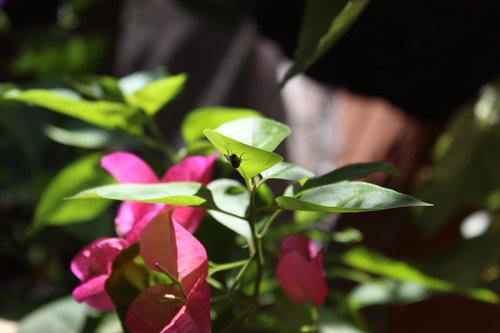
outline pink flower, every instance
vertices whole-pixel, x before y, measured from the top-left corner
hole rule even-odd
[[[209,182],[212,176],[214,163],[217,156],[216,154],[207,157],[203,156],[191,156],[170,168],[160,180],[147,164],[140,158],[133,154],[125,152],[117,152],[104,156],[101,161],[101,166],[105,169],[120,183],[141,183],[145,184],[152,183],[180,181],[192,181],[199,182],[205,185]],[[143,227],[147,223],[156,215],[168,206],[161,204],[152,204],[133,202],[123,202],[120,207],[118,214],[115,220],[117,233],[132,243],[136,241]],[[205,213],[203,209],[191,207],[175,207],[173,213],[174,219],[191,233],[196,231]]]
[[[278,281],[288,298],[297,304],[302,304],[309,300],[317,307],[324,303],[328,292],[328,288],[324,276],[324,271],[322,262],[323,250],[318,251],[312,241],[301,235],[290,235],[282,241],[279,260],[275,273]]]
[[[129,307],[126,314],[125,323],[128,329],[134,333],[211,333],[210,312],[210,292],[209,287],[205,279],[208,273],[208,268],[206,251],[200,242],[180,225],[173,220],[171,210],[161,213],[152,219],[142,230],[139,241],[141,255],[147,265],[156,270],[161,271],[168,275],[179,288],[174,285],[160,284],[149,287],[139,294]]]
[[[81,284],[73,290],[73,297],[79,302],[83,302],[101,311],[113,310],[114,306],[111,300],[105,290],[105,283],[107,279],[111,274],[113,261],[128,244],[125,240],[116,238],[100,238],[88,245],[79,252],[71,262],[71,270],[76,277],[81,281]]]

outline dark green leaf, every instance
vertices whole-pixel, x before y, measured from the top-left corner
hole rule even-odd
[[[306,7],[305,14],[299,35],[297,47],[294,56],[294,62],[292,66],[287,72],[281,84],[281,87],[293,76],[307,69],[334,45],[356,19],[368,3],[368,0],[308,0]]]
[[[409,206],[425,206],[430,205],[412,197],[392,190],[368,183],[360,182],[342,182],[314,188],[308,191],[298,199],[294,197],[282,196],[276,199],[279,206],[285,209],[293,210],[320,211],[338,213],[357,212],[381,210]]]
[[[99,163],[101,156],[100,154],[93,154],[80,159],[67,166],[55,176],[51,183],[47,186],[38,203],[35,212],[33,227],[35,230],[47,225],[62,225],[87,221],[92,220],[105,210],[109,203],[102,200],[74,201],[65,201],[64,198],[84,189],[109,183],[113,181],[111,176],[99,167]]]
[[[208,129],[214,129],[226,122],[241,118],[252,117],[259,117],[260,113],[251,109],[231,108],[218,106],[216,107],[205,107],[196,109],[188,113],[184,119],[181,128],[181,133],[185,142],[189,145],[198,139],[203,137],[203,130]]]

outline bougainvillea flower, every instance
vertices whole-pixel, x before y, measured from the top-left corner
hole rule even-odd
[[[210,290],[205,279],[208,272],[207,256],[204,248],[200,242],[180,225],[172,219],[172,212],[168,210],[157,215],[142,230],[139,241],[141,255],[147,265],[154,269],[165,273],[174,281],[175,285],[159,284],[146,289],[132,302],[127,311],[125,323],[129,330],[134,333],[211,333],[210,312]]]
[[[288,298],[297,304],[302,304],[310,300],[314,306],[318,307],[325,301],[328,292],[324,274],[322,259],[323,255],[323,250],[317,250],[313,242],[307,238],[301,235],[290,235],[283,240],[281,246],[279,259],[275,274],[278,281]]]
[[[139,183],[146,184],[163,182],[184,181],[190,181],[199,182],[205,185],[209,182],[212,176],[214,163],[217,155],[205,156],[189,156],[179,163],[170,168],[160,180],[142,159],[133,154],[125,152],[116,152],[105,156],[101,160],[101,166],[105,169],[120,183]],[[152,204],[133,202],[124,202],[121,205],[115,221],[116,225],[117,233],[122,236],[130,242],[136,241],[144,225],[167,206],[160,204]],[[173,214],[174,218],[191,233],[195,232],[204,216],[204,210],[199,208],[189,207],[175,207]]]
[[[79,252],[71,262],[71,270],[76,277],[81,281],[81,284],[73,290],[73,297],[79,302],[83,302],[101,311],[106,311],[111,310],[115,307],[105,290],[105,283],[107,279],[111,274],[113,261],[128,244],[125,240],[116,238],[100,238],[88,245]]]

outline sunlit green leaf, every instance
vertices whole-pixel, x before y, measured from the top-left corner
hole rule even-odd
[[[286,125],[280,122],[268,118],[258,117],[248,117],[227,122],[218,127],[215,131],[223,135],[250,146],[273,152],[279,144],[291,133],[290,128]]]
[[[294,56],[294,62],[292,66],[286,73],[281,85],[283,85],[293,76],[307,69],[332,47],[347,30],[363,10],[369,1],[367,0],[308,0],[306,6],[305,13]]]
[[[360,182],[341,182],[324,186],[318,187],[306,192],[298,199],[293,197],[281,196],[276,199],[279,206],[286,209],[293,210],[319,211],[339,213],[371,211],[388,209],[409,206],[425,206],[430,205],[412,197],[392,190],[368,183]]]
[[[193,182],[171,182],[167,183],[147,184],[122,184],[108,185],[94,188],[83,191],[68,199],[106,199],[126,201],[132,201],[148,203],[161,203],[182,206],[198,206],[212,202],[211,193],[199,183]]]
[[[309,178],[314,176],[314,173],[307,170],[294,164],[285,162],[281,162],[262,172],[261,175],[264,179],[272,179],[295,180],[299,180],[305,178]]]
[[[414,282],[420,284],[425,287],[437,291],[458,293],[468,297],[487,302],[494,303],[498,303],[498,298],[496,294],[488,289],[464,287],[456,285],[447,281],[432,277],[427,275],[418,269],[403,261],[394,260],[386,257],[379,253],[361,247],[357,247],[344,254],[341,258],[342,262],[353,267],[370,273],[379,275],[397,280]]]
[[[152,115],[156,113],[166,104],[176,97],[183,87],[186,80],[186,75],[182,74],[177,74],[179,75],[171,76],[153,81],[149,83],[140,89],[130,94],[125,94],[125,98],[128,104],[134,107],[144,110],[147,114]]]
[[[222,210],[231,213],[232,215],[213,210],[209,210],[210,215],[217,221],[238,234],[242,236],[251,244],[252,240],[251,231],[248,223],[244,218],[249,204],[250,198],[248,190],[240,183],[235,180],[227,179],[219,179],[212,182],[207,186],[212,192],[214,202],[217,207]]]
[[[20,321],[18,332],[21,333],[31,333],[35,332],[40,333],[52,333],[56,332],[75,333],[80,333],[84,327],[88,312],[88,309],[86,305],[76,302],[71,295],[46,304],[29,314]]]
[[[106,184],[112,182],[112,177],[99,167],[100,154],[93,154],[80,159],[67,166],[55,176],[51,183],[47,186],[38,203],[35,212],[33,224],[33,229],[38,229],[46,225],[62,225],[92,220],[105,210],[110,203],[102,200],[68,201],[63,199],[77,192],[90,187]]]
[[[250,146],[223,135],[213,130],[208,129],[203,132],[208,139],[222,154],[229,155],[235,154],[237,158],[241,159],[241,163],[236,170],[247,180],[257,175],[261,172],[282,161],[283,159],[280,155],[261,149]]]
[[[107,131],[96,128],[88,128],[69,130],[50,125],[44,129],[44,133],[51,139],[54,141],[65,145],[83,148],[101,148],[110,142],[111,134]]]
[[[135,115],[135,111],[127,105],[121,103],[105,101],[91,101],[83,100],[73,93],[71,95],[62,91],[56,91],[37,89],[33,89],[24,91],[12,90],[2,96],[3,98],[31,104],[73,117],[104,128],[115,129],[121,129],[133,134],[141,134],[143,128],[130,119]]]
[[[198,139],[203,137],[203,130],[208,129],[214,129],[226,122],[227,122],[237,119],[249,117],[259,117],[260,113],[251,109],[235,108],[217,106],[215,107],[204,107],[193,110],[186,115],[181,126],[181,133],[185,142],[190,144]]]

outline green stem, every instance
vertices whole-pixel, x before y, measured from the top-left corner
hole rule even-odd
[[[262,278],[263,270],[264,259],[261,240],[258,236],[254,220],[255,198],[256,189],[251,179],[250,180],[251,189],[250,196],[250,200],[247,218],[251,230],[252,238],[255,247],[256,263],[256,269],[255,282],[253,296],[253,300],[256,301],[258,297],[260,290],[260,286]]]
[[[246,260],[241,260],[239,261],[221,264],[209,263],[210,266],[209,271],[210,271],[209,275],[212,275],[219,271],[230,270],[236,268],[242,267],[246,265],[250,259],[244,259]]]
[[[255,255],[252,255],[247,261],[247,262],[241,269],[238,273],[232,285],[229,290],[229,294],[232,294],[238,285],[241,279],[244,275],[248,268],[255,258]]]
[[[274,221],[283,211],[282,209],[277,209],[268,219],[260,229],[258,233],[257,232],[257,237],[260,239],[266,234],[269,228]]]
[[[237,328],[238,328],[240,324],[243,320],[246,317],[253,311],[255,307],[255,303],[251,302],[242,310],[238,316],[221,331],[221,333],[227,333],[231,332]]]
[[[179,162],[175,152],[166,142],[166,141],[158,126],[152,117],[147,116],[147,126],[153,136],[153,140],[156,144],[158,149],[162,151],[173,164]]]

